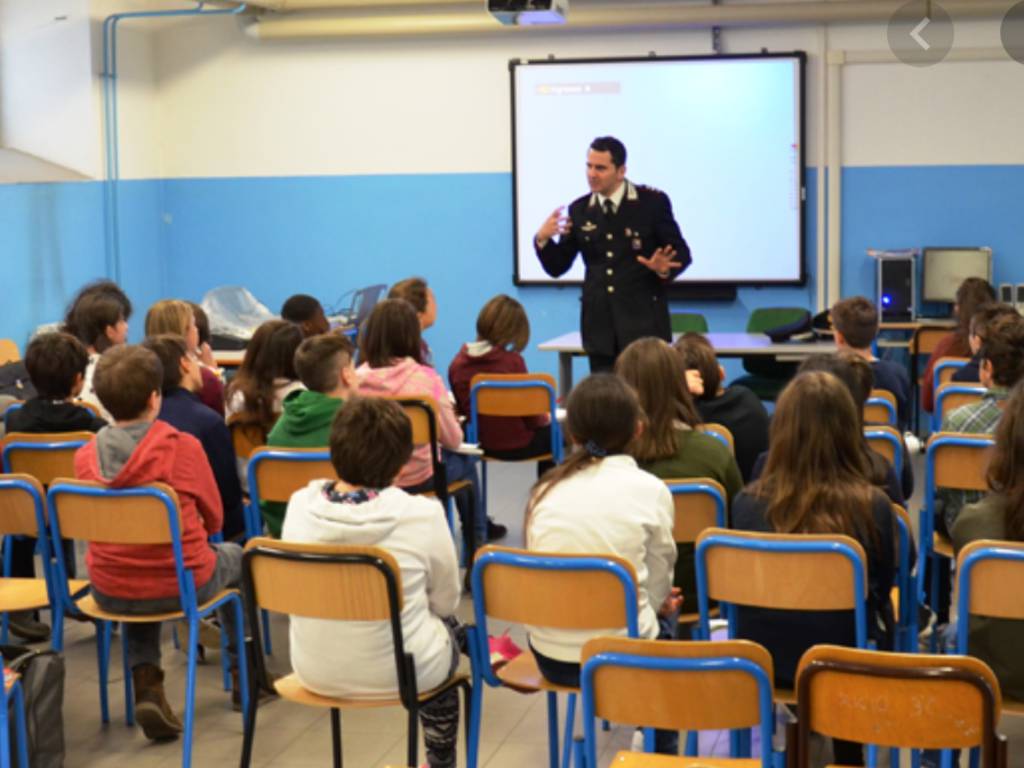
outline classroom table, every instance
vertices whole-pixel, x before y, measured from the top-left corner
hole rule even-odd
[[[835,342],[826,340],[774,342],[765,334],[736,332],[717,332],[704,334],[714,348],[718,357],[735,357],[769,355],[785,361],[798,361],[816,353],[830,353],[836,350]],[[573,387],[572,358],[584,355],[580,332],[570,332],[538,344],[538,350],[558,353],[559,395],[564,401]]]

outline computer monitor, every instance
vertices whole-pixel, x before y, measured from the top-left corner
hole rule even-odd
[[[925,247],[923,251],[923,276],[922,301],[927,302],[939,302],[954,303],[957,289],[964,280],[970,277],[979,277],[991,283],[992,275],[992,249],[987,247]]]

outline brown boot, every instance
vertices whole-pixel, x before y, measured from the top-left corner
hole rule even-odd
[[[135,718],[147,738],[158,741],[176,738],[183,730],[183,725],[166,700],[163,687],[164,673],[158,666],[151,664],[140,664],[132,668],[135,706]]]

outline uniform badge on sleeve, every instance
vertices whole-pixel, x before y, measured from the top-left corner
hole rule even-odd
[[[587,221],[581,228],[581,232],[586,232],[588,233],[596,230],[597,226],[593,223],[591,221]]]

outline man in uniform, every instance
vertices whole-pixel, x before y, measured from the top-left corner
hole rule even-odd
[[[589,359],[591,372],[611,371],[617,356],[633,340],[651,335],[672,341],[666,286],[691,263],[690,252],[672,212],[669,196],[658,190],[629,182],[625,177],[626,148],[620,141],[611,136],[595,138],[587,154],[587,180],[592,192],[573,201],[566,216],[561,206],[547,218],[535,236],[535,249],[545,271],[554,278],[568,272],[578,253],[582,253],[586,267],[581,302],[581,331],[583,346]]]

